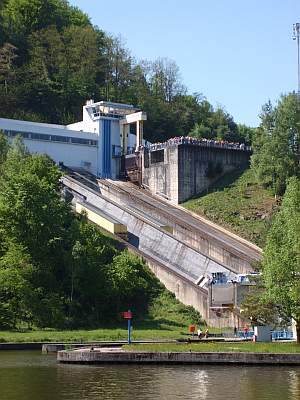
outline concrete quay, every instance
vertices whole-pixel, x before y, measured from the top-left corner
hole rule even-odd
[[[42,346],[42,352],[47,353],[52,352],[56,352],[73,348],[71,349],[94,348],[102,349],[109,348],[119,348],[128,343],[126,342],[128,341],[123,340],[119,341],[98,341],[81,343],[75,342],[77,343],[44,343]],[[139,344],[150,344],[157,343],[161,344],[166,343],[174,343],[176,342],[175,338],[174,340],[167,339],[169,340],[140,340],[132,341],[132,343]]]
[[[101,341],[75,342],[6,342],[0,343],[0,351],[4,351],[11,350],[15,351],[18,350],[40,350],[44,353],[59,352],[57,351],[68,349],[85,348],[94,346],[104,348],[120,347],[125,344],[127,344],[127,340],[121,340],[117,341]],[[166,343],[175,343],[177,340],[167,339],[165,340],[140,340],[132,341],[132,343],[139,344],[150,344],[157,343],[161,344]]]
[[[269,353],[215,352],[131,352],[123,350],[120,348],[99,348],[94,347],[90,348],[84,348],[71,351],[59,351],[57,354],[57,361],[61,363],[80,364],[103,364],[107,363],[120,364],[216,364],[251,365],[300,365],[300,354],[286,353]]]

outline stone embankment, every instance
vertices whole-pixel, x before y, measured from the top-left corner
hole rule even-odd
[[[71,351],[59,351],[57,355],[57,360],[62,363],[87,364],[100,364],[104,363],[141,364],[238,364],[265,365],[300,365],[300,354],[274,353],[269,353],[215,352],[131,352],[123,350],[120,348],[95,348],[84,348]]]

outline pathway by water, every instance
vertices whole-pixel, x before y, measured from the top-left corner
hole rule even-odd
[[[300,367],[252,367],[230,366],[141,366],[112,365],[106,366],[63,365],[56,363],[56,355],[43,355],[39,352],[11,351],[1,351],[0,356],[0,400],[112,400],[160,399],[173,400],[177,399],[224,400],[300,400]]]

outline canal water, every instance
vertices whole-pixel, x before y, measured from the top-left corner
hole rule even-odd
[[[55,355],[43,355],[39,352],[16,351],[0,351],[0,400],[93,400],[116,399],[121,400],[152,399],[167,399],[243,400],[296,400],[300,399],[300,367],[257,367],[235,366],[155,366],[117,365],[95,366],[57,364]]]

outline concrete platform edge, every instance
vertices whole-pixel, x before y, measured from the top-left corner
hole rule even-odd
[[[62,363],[81,364],[93,364],[112,363],[129,364],[133,363],[138,364],[234,364],[257,365],[300,365],[300,354],[282,353],[255,353],[203,352],[152,352],[128,352],[124,351],[114,352],[87,351],[87,348],[80,351],[59,351],[57,354],[57,360]]]

